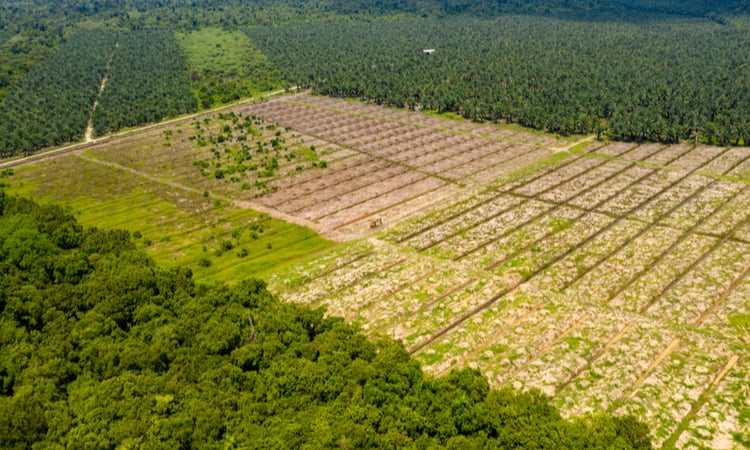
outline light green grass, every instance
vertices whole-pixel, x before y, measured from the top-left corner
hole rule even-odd
[[[441,112],[434,110],[426,110],[422,112],[427,115],[438,117],[451,120],[462,121],[468,120],[458,114],[451,112]]]
[[[205,28],[188,34],[177,33],[176,38],[184,53],[188,62],[193,89],[201,107],[206,108],[252,96],[265,92],[282,88],[284,84],[277,70],[263,53],[259,51],[242,31],[232,31],[216,28]]]
[[[310,229],[271,218],[255,211],[237,208],[225,202],[216,203],[202,195],[152,182],[128,173],[71,156],[17,169],[9,180],[8,192],[31,197],[41,202],[59,202],[68,205],[82,224],[105,229],[124,229],[131,232],[138,247],[145,249],[157,262],[166,267],[182,265],[190,267],[197,281],[225,281],[234,282],[253,277],[265,277],[310,254],[331,247],[333,243],[322,238]],[[231,242],[231,250],[222,250],[223,241]],[[208,261],[208,266],[198,263],[204,259]]]

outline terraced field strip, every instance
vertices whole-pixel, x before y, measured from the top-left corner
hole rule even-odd
[[[652,442],[657,448],[678,428],[693,407],[700,402],[701,395],[707,390],[716,376],[725,366],[730,354],[722,343],[715,347],[711,347],[712,341],[686,330],[677,334],[680,341],[679,346],[673,351],[646,377],[636,391],[627,399],[623,396],[611,402],[607,408],[616,415],[636,414],[652,425]]]
[[[685,154],[691,151],[692,147],[685,145],[670,145],[660,150],[643,160],[643,162],[658,165],[664,167],[669,166]]]
[[[335,296],[343,291],[356,285],[362,281],[387,271],[390,269],[403,263],[408,259],[405,258],[400,258],[394,262],[387,264],[376,269],[370,271],[366,271],[362,272],[360,276],[340,286],[334,291],[330,293],[331,296]]]
[[[671,280],[652,300],[639,309],[639,314],[644,314],[660,299],[671,289],[678,283],[691,271],[703,262],[718,248],[727,241],[732,233],[750,220],[750,215],[748,218],[736,225],[731,232],[718,240],[705,252],[698,258],[694,260],[691,264],[676,277]]]
[[[475,284],[479,281],[477,278],[472,278],[456,286],[444,293],[435,297],[431,298],[420,304],[418,308],[412,311],[398,315],[395,319],[400,319],[407,315],[416,316],[440,302],[457,293],[462,291]]]
[[[393,200],[388,200],[393,203],[388,203],[384,206],[377,209],[368,211],[361,215],[355,217],[342,223],[338,223],[331,229],[338,230],[372,217],[382,214],[386,211],[411,201],[428,195],[447,187],[448,185],[438,181],[433,181],[427,178],[419,181],[420,183],[424,181],[425,187],[420,187],[421,191],[416,194],[408,196],[404,198],[400,197]],[[386,194],[371,198],[368,202],[382,198],[386,198],[385,195]],[[346,208],[342,210],[343,212],[352,208]]]
[[[450,222],[455,221],[465,215],[502,198],[510,192],[501,192],[470,206],[428,226],[407,235],[398,240],[399,244],[405,242],[425,233],[433,230]],[[515,209],[523,207],[526,203],[524,200],[522,203],[510,208],[500,210],[488,216],[483,215],[478,222],[470,222],[465,226],[454,229],[455,231],[446,235],[438,235],[440,237],[418,247],[418,251],[425,251],[446,240],[456,236],[473,227],[492,220],[503,214]],[[547,175],[543,174],[528,180],[528,183],[522,184],[518,187],[522,187],[530,183]],[[560,167],[568,166],[581,158],[574,158],[573,160]],[[552,189],[560,185],[564,184],[566,180],[564,180],[550,187]],[[592,169],[598,166],[596,164]]]
[[[658,357],[677,337],[674,331],[651,321],[638,320],[636,325],[631,328],[618,339],[609,341],[606,351],[591,358],[591,363],[586,364],[570,382],[559,388],[555,394],[555,402],[563,406],[571,414],[579,414],[596,411],[611,410],[621,405],[633,384],[652,366]]]
[[[393,297],[398,293],[432,276],[440,271],[440,269],[432,269],[414,278],[409,280],[394,288],[383,296],[369,300],[365,300],[361,305],[363,309],[368,305],[372,303],[380,303],[385,301]]]
[[[301,195],[286,202],[292,206],[289,208],[283,208],[280,204],[278,207],[293,214],[316,209],[320,204],[337,200],[349,195],[355,196],[357,192],[367,191],[372,189],[373,185],[384,183],[395,180],[409,173],[408,170],[397,166],[384,166],[380,170],[375,169],[370,176],[364,176],[357,174],[350,178],[337,183],[333,185],[326,186],[322,191],[328,193],[319,197],[321,190]],[[335,187],[344,186],[343,190],[335,189]],[[404,186],[396,186],[393,190],[397,189]],[[339,211],[332,211],[329,215]],[[351,207],[356,206],[356,204],[352,204]]]
[[[640,146],[624,155],[619,156],[623,159],[630,160],[634,162],[645,162],[647,158],[654,158],[661,153],[665,151],[669,148],[669,145],[657,144],[646,144]]]
[[[649,231],[654,226],[656,222],[644,225],[634,236],[630,236],[611,252],[592,266],[583,271],[579,271],[571,280],[565,281],[563,286],[556,286],[555,289],[562,289],[570,285],[598,266],[604,261],[623,248],[628,245],[628,243]],[[648,198],[637,206],[604,227],[600,232],[602,234],[608,231],[609,229],[619,225],[619,223],[647,206],[651,206],[657,199],[663,196],[684,179],[687,176],[675,181],[667,187]],[[704,186],[698,190],[694,192],[667,211],[662,213],[660,217],[664,217],[676,210],[686,203],[705,189],[708,186]],[[581,246],[570,249],[559,258],[563,259],[583,246]],[[545,238],[541,238],[525,247],[527,249],[540,244]],[[617,233],[618,239],[625,235]],[[585,215],[580,218],[574,220],[581,220],[586,217]],[[553,234],[557,232],[554,231],[548,234]],[[497,267],[496,263],[495,265],[490,267]]]
[[[332,216],[343,211],[351,209],[371,201],[379,197],[385,196],[394,192],[411,187],[419,183],[425,181],[428,177],[408,172],[401,173],[403,181],[399,179],[394,186],[383,186],[387,189],[373,195],[372,185],[359,188],[352,192],[349,192],[349,196],[346,200],[339,198],[337,202],[340,206],[334,206],[328,209],[324,209],[322,214],[318,214],[311,217],[311,220],[318,222],[322,219]],[[314,211],[322,209],[319,205],[310,205],[303,209]],[[349,201],[350,197],[354,201]]]
[[[662,350],[633,384],[626,389],[622,395],[622,399],[629,400],[638,389],[642,386],[644,382],[659,366],[665,359],[679,347],[681,340],[675,337],[664,350]]]
[[[499,137],[493,136],[494,133],[481,132],[483,131],[498,132],[497,128],[490,127],[484,131],[481,126],[467,122],[456,122],[447,127],[445,119],[422,120],[419,114],[412,114],[394,110],[387,110],[370,106],[359,109],[351,108],[348,102],[341,100],[330,102],[320,101],[321,97],[316,97],[304,95],[298,95],[291,98],[281,100],[285,103],[296,106],[336,113],[347,116],[355,116],[382,122],[392,122],[400,125],[407,124],[414,127],[429,128],[438,131],[447,131],[456,133],[469,134],[486,138],[492,138],[510,142],[525,143],[529,140],[535,141],[536,145],[548,145],[552,143],[546,138],[537,136],[530,133],[522,133],[526,139],[522,140],[514,139],[514,134],[501,133]]]
[[[551,227],[548,232],[538,237],[534,240],[515,250],[496,259],[491,263],[485,266],[485,270],[494,270],[505,262],[510,260],[538,245],[545,240],[560,232],[562,230]],[[474,252],[481,250],[507,236],[508,234],[504,233],[471,249],[467,252],[460,255],[455,259],[460,259]],[[596,214],[598,204],[589,209],[580,209],[580,214],[572,218],[573,221],[585,220],[585,217],[589,217],[593,214]],[[564,207],[569,208],[571,207],[563,203],[558,203],[542,215],[550,215]],[[584,193],[604,183],[614,177],[608,177],[600,181],[583,191]],[[531,220],[519,224],[515,227],[518,229],[522,228],[537,220],[539,215]],[[631,184],[636,183],[648,176],[648,174],[641,178],[634,180]],[[600,204],[606,202],[609,198],[600,200]],[[623,171],[619,171],[613,176],[617,176]]]
[[[695,413],[684,426],[677,427],[676,431],[680,433],[675,444],[676,448],[708,448],[712,449],[745,448],[750,440],[750,428],[746,419],[750,414],[750,359],[742,354],[733,366],[725,373],[720,380],[718,374],[711,384],[712,388],[705,397],[705,402],[699,405]],[[672,442],[666,441],[662,448],[670,448],[667,444]],[[729,363],[733,362],[733,357],[729,356]],[[723,368],[719,375],[724,372]]]
[[[291,126],[310,136],[327,142],[331,142],[344,148],[371,157],[371,158],[385,161],[395,165],[401,166],[413,172],[419,173],[425,176],[432,177],[436,177],[447,182],[454,182],[437,174],[424,171],[417,167],[413,167],[407,164],[395,160],[388,157],[388,154],[383,155],[376,152],[368,151],[344,141],[338,140],[334,137],[330,137],[303,126],[299,123],[293,123],[293,121],[284,121],[283,118],[278,121],[285,125]],[[378,139],[370,134],[370,139]],[[271,116],[271,120],[277,119]],[[398,150],[393,150],[394,154]],[[369,126],[364,125],[365,129]],[[260,113],[261,117],[264,114]]]
[[[567,328],[555,336],[544,344],[543,347],[526,359],[522,364],[511,370],[503,374],[503,377],[506,381],[525,369],[536,361],[540,359],[557,345],[563,341],[592,318],[592,315],[588,314],[584,314],[576,320]]]
[[[304,177],[296,177],[285,184],[279,185],[277,191],[265,195],[263,201],[271,205],[279,203],[279,207],[286,203],[296,199],[299,196],[306,196],[315,194],[318,190],[328,189],[342,183],[346,183],[356,178],[361,171],[365,171],[378,170],[388,165],[381,161],[375,161],[364,155],[357,154],[352,159],[343,163],[330,165],[331,169],[326,177],[321,177],[319,173],[310,174]],[[298,194],[292,197],[289,192]],[[275,197],[281,197],[279,200]]]
[[[684,179],[698,170],[702,166],[698,166],[670,183],[668,186],[653,194],[644,201],[631,208],[627,213],[588,235],[581,241],[576,243],[568,250],[543,263],[540,267],[536,268],[535,272],[530,276],[506,291],[498,294],[468,312],[463,314],[454,320],[447,326],[440,329],[436,332],[427,340],[411,349],[410,352],[413,353],[422,349],[475,315],[485,310],[507,295],[513,292],[520,286],[555,263],[565,258],[573,252],[576,248],[582,247],[608,231],[616,225],[623,221],[628,216],[645,207],[648,203],[662,195]]]
[[[347,261],[325,270],[311,277],[306,278],[303,284],[311,282],[329,275],[348,266],[355,263],[376,253],[378,251],[374,249],[357,255],[357,256]]]
[[[611,180],[618,177],[626,171],[633,167],[633,165],[628,165],[589,186],[577,193],[577,196],[585,195],[600,186],[604,185]],[[485,248],[489,245],[505,237],[508,233],[504,233],[493,237],[465,251],[457,256],[454,260],[459,260],[464,258]],[[619,195],[621,191],[613,191],[608,196],[598,200],[596,204],[586,209],[596,211],[603,205]],[[632,188],[647,178],[657,173],[657,169],[652,169],[627,184],[623,190]],[[539,216],[552,213],[562,207],[565,203],[560,203],[553,206],[551,210],[534,217],[521,224],[517,224],[515,228],[521,228],[528,225],[536,220]],[[493,269],[510,258],[505,256],[487,265],[487,269]],[[542,191],[541,194],[564,186],[569,179],[557,185],[553,185],[549,190]],[[548,234],[524,247],[527,249],[547,238]],[[621,217],[631,215],[641,209],[637,207],[629,212],[624,213]],[[666,191],[682,179],[676,181],[669,187],[654,195],[663,195]],[[653,195],[652,197],[645,199],[643,205],[654,199]],[[687,173],[683,178],[685,178],[691,174]],[[556,233],[553,230],[550,235]],[[536,198],[539,194],[533,197]]]
[[[693,320],[692,325],[697,326],[703,325],[711,315],[715,313],[718,308],[722,306],[722,305],[738,287],[741,284],[746,280],[748,275],[750,272],[750,264],[743,269],[743,270],[710,306],[697,317]]]
[[[703,225],[722,213],[725,209],[734,208],[734,200],[740,195],[740,191],[728,198],[723,200],[716,207],[710,211],[708,215],[704,215],[688,229],[679,233],[675,238],[671,239],[671,243],[657,254],[651,256],[649,251],[645,252],[638,252],[636,256],[637,264],[634,264],[633,256],[629,257],[628,267],[634,267],[640,265],[642,268],[631,276],[622,284],[614,284],[615,288],[610,290],[603,301],[608,303],[617,297],[629,288],[634,283],[660,265],[679,247],[688,244],[688,240],[693,238],[696,230],[700,229]],[[567,291],[574,285],[582,280],[585,274],[580,276],[565,285],[564,287]],[[640,235],[636,237],[638,239],[651,232],[650,228]],[[601,261],[597,266],[603,265],[614,258],[611,258],[605,261]],[[724,237],[730,237],[733,235],[727,230]],[[624,252],[627,246],[618,249],[619,252]],[[650,249],[652,245],[646,244],[645,248]],[[748,191],[744,187],[743,192]],[[633,248],[639,248],[638,245]],[[620,265],[624,264],[624,260]]]
[[[408,231],[402,235],[394,238],[395,243],[403,243],[457,218],[464,214],[477,209],[500,198],[503,194],[509,192],[512,187],[487,194],[480,194],[479,197],[458,203],[464,208],[456,212],[452,211],[453,207],[443,209],[432,213],[421,220],[427,224],[418,226],[417,230]],[[543,176],[557,168],[569,165],[582,158],[579,156],[570,160],[562,161],[562,165],[553,164],[552,166],[547,166],[535,171],[530,175],[522,177],[522,181],[515,183],[519,186],[532,181]]]
[[[461,149],[449,157],[431,157],[428,161],[417,163],[419,167],[426,171],[434,173],[444,173],[454,179],[460,179],[460,177],[448,174],[452,171],[464,166],[470,165],[476,162],[484,159],[489,155],[498,154],[502,155],[502,159],[493,164],[499,164],[523,156],[514,151],[510,143],[503,143],[488,141],[466,149]],[[506,150],[509,155],[505,156]]]
[[[575,369],[575,370],[570,376],[555,386],[555,393],[562,390],[579,377],[582,373],[591,369],[592,365],[612,348],[627,334],[635,328],[638,324],[638,320],[632,320],[626,324],[607,340],[600,348],[587,358],[586,363]]]
[[[581,272],[571,279],[565,282],[560,288],[563,291],[568,289],[591,271],[595,270],[611,258],[614,254],[623,250],[635,240],[650,232],[653,227],[657,226],[657,221],[654,222],[637,232],[634,236],[620,244],[611,254],[597,262],[585,272]],[[723,200],[719,206],[708,216],[705,216],[684,232],[658,256],[649,266],[657,263],[681,243],[715,213],[725,207],[743,191],[739,191],[730,197]],[[705,190],[719,181],[716,180],[689,195],[676,204],[661,216],[666,217],[690,201],[698,196]],[[607,301],[616,296],[620,292],[615,292]],[[647,268],[642,271],[644,273],[651,269]],[[621,290],[627,289],[627,285],[621,288]],[[639,278],[636,275],[635,279]]]
[[[726,364],[701,394],[697,401],[694,402],[689,412],[687,413],[673,433],[662,443],[662,448],[668,449],[674,448],[680,437],[690,426],[691,423],[698,413],[701,408],[708,402],[711,396],[721,382],[726,376],[735,366],[740,358],[737,354],[733,354],[729,358]]]
[[[505,335],[541,309],[548,305],[550,301],[545,299],[534,304],[531,308],[497,331],[492,334],[479,345],[473,347],[473,349],[454,363],[449,365],[435,375],[440,376],[448,372],[454,367],[459,366],[467,361],[471,359]],[[427,344],[423,345],[419,345],[408,350],[411,355],[424,348]]]

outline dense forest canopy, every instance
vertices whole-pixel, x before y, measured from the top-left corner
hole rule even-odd
[[[601,415],[566,421],[539,392],[516,393],[507,388],[494,392],[478,371],[465,370],[437,379],[428,379],[399,343],[388,339],[370,341],[340,319],[324,317],[323,311],[280,302],[259,280],[247,281],[232,287],[221,284],[195,285],[187,268],[163,270],[135,248],[127,232],[85,229],[60,205],[41,206],[25,199],[0,193],[0,448],[52,447],[89,448],[391,448],[409,446],[424,448],[651,448],[646,427],[632,418]]]
[[[91,115],[92,89],[88,74],[76,82],[64,62],[77,61],[100,78],[106,70],[97,52],[89,61],[70,53],[82,32],[115,33],[127,42],[129,33],[143,32],[142,36],[161,35],[164,45],[145,52],[151,62],[140,61],[150,72],[136,68],[140,60],[127,58],[128,46],[113,55],[112,78],[94,118],[95,131],[99,134],[230,101],[268,89],[297,84],[330,95],[346,95],[388,104],[455,112],[473,120],[505,120],[556,133],[594,133],[614,139],[672,142],[688,139],[722,145],[747,145],[749,130],[747,66],[750,26],[747,3],[739,0],[681,2],[676,0],[539,0],[535,1],[401,0],[240,1],[130,0],[62,0],[58,2],[0,0],[0,114],[13,132],[0,139],[0,154],[7,156],[83,138],[87,117]],[[247,54],[242,59],[249,82],[238,81],[236,69],[223,70],[219,58],[206,65],[183,38],[176,46],[175,37],[193,36],[208,29],[223,29],[228,35],[245,29],[254,42],[235,45]],[[428,64],[402,51],[419,42],[442,48]],[[33,90],[34,79],[56,73],[63,74],[46,86],[64,85],[61,94],[48,95],[43,88]],[[40,122],[37,116],[67,110],[70,117]],[[81,96],[70,100],[71,87],[82,85]],[[371,60],[380,63],[376,68],[366,66]],[[132,61],[132,71],[122,65]]]
[[[727,27],[710,21],[690,19],[628,23],[607,21],[586,23],[576,21],[530,16],[504,16],[494,19],[456,18],[326,24],[305,24],[276,28],[266,27],[246,29],[249,35],[281,68],[286,79],[322,94],[358,98],[384,104],[456,113],[473,120],[506,121],[561,134],[595,133],[619,140],[674,142],[687,139],[698,139],[722,145],[750,143],[750,29]],[[433,56],[422,55],[423,48],[437,48]]]

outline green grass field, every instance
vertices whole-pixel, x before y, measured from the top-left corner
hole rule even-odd
[[[108,229],[124,229],[130,231],[139,247],[144,248],[155,260],[167,267],[185,265],[191,268],[197,280],[209,281],[216,280],[235,282],[251,277],[264,277],[307,255],[331,247],[333,243],[323,239],[310,229],[271,218],[265,214],[246,209],[237,208],[227,201],[221,201],[190,191],[146,179],[131,173],[70,155],[19,169],[8,180],[8,192],[31,197],[41,202],[60,202],[69,206],[83,224]]]
[[[256,95],[260,93],[282,88],[284,84],[278,72],[265,55],[257,49],[246,35],[239,31],[229,31],[216,28],[206,28],[186,34],[178,33],[176,37],[187,59],[191,71],[190,76],[192,85],[200,106],[205,108]]]

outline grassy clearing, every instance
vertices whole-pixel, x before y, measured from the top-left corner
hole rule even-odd
[[[257,49],[246,35],[239,31],[229,31],[217,28],[206,28],[186,34],[179,33],[175,36],[187,58],[190,69],[190,77],[192,86],[200,107],[205,108],[234,101],[268,91],[282,88],[284,84],[278,72],[265,55]]]
[[[309,229],[271,218],[267,215],[250,210],[236,208],[227,202],[219,202],[195,193],[148,180],[118,169],[105,166],[72,156],[62,158],[15,170],[15,174],[8,180],[8,192],[34,197],[38,201],[52,201],[67,203],[82,223],[88,226],[126,229],[132,233],[138,246],[144,249],[160,263],[167,267],[186,265],[192,269],[197,280],[218,280],[235,282],[251,277],[263,277],[310,253],[319,251],[333,245]]]

